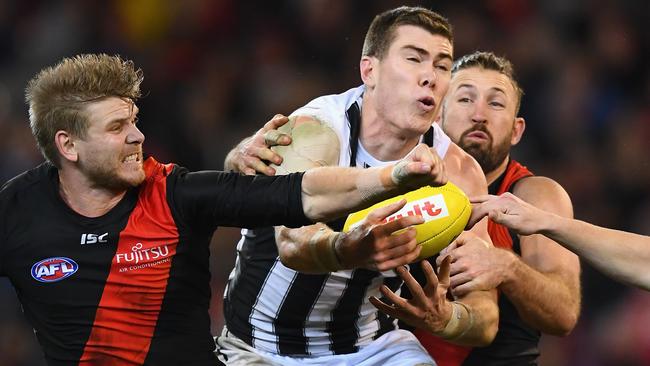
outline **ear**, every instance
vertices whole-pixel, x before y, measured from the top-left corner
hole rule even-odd
[[[516,117],[513,126],[513,131],[511,141],[511,145],[516,145],[521,139],[525,130],[526,125],[525,123],[525,119],[521,117]]]
[[[63,130],[60,130],[56,132],[54,140],[58,151],[62,158],[69,161],[74,162],[78,162],[78,152],[76,151],[75,142],[74,138],[68,132]]]
[[[378,60],[374,57],[370,56],[362,56],[360,63],[360,75],[363,82],[366,86],[370,88],[374,87],[376,82],[375,79],[375,69]]]

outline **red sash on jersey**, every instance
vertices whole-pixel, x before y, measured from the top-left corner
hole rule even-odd
[[[79,364],[96,366],[133,365],[143,365],[147,356],[165,294],[172,262],[178,242],[178,232],[166,198],[166,177],[172,169],[172,164],[164,165],[149,157],[144,164],[146,179],[141,185],[137,204],[130,215],[126,227],[121,231],[117,248],[95,317],[92,329]]]
[[[420,329],[416,329],[414,333],[424,347],[434,359],[439,366],[460,366],[472,350],[472,347],[462,346],[453,344]],[[516,182],[521,179],[533,175],[526,167],[511,159],[504,173],[503,179],[496,193],[498,195],[509,191]],[[512,239],[506,227],[495,223],[491,220],[488,220],[488,233],[494,245],[501,248],[511,249],[513,244]]]
[[[508,165],[501,184],[496,193],[498,195],[509,192],[514,184],[521,179],[533,175],[533,173],[524,166],[514,160],[511,160]],[[488,220],[488,233],[495,247],[507,249],[512,249],[512,239],[508,230],[505,226],[495,223],[491,220]]]

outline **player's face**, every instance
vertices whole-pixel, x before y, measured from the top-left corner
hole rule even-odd
[[[452,78],[449,92],[446,98],[442,113],[442,128],[452,140],[477,160],[486,173],[493,171],[508,156],[511,146],[517,143],[522,133],[515,131],[516,119],[516,115],[517,95],[513,85],[508,77],[496,71],[483,69],[479,67],[473,67],[456,72]]]
[[[85,138],[75,141],[78,153],[78,167],[92,183],[99,187],[120,190],[139,185],[144,179],[142,144],[144,140],[144,136],[136,126],[138,108],[131,100],[114,97],[109,97],[89,104],[86,108],[89,123]]]
[[[378,115],[403,130],[412,131],[414,135],[420,135],[428,130],[439,111],[444,96],[448,89],[450,80],[453,50],[451,42],[443,36],[431,34],[426,30],[416,26],[407,25],[397,27],[395,37],[387,53],[382,60],[377,63],[376,72],[376,83],[374,87]]]

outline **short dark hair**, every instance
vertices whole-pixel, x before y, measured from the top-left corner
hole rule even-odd
[[[69,58],[65,58],[55,66],[45,68],[30,81],[26,89],[26,100],[29,105],[29,115],[32,132],[44,157],[59,168],[59,158],[57,149],[54,142],[56,131],[63,130],[81,138],[85,137],[88,126],[87,117],[85,113],[85,106],[87,102],[95,101],[105,97],[115,96],[135,100],[140,96],[140,85],[143,79],[142,71],[135,68],[132,61],[123,60],[118,56],[109,56],[105,54],[86,54]]]
[[[522,97],[524,93],[522,88],[519,85],[515,77],[514,65],[508,60],[506,58],[497,56],[491,52],[478,51],[471,54],[463,56],[455,61],[452,67],[452,75],[461,70],[475,67],[479,67],[483,69],[496,71],[508,77],[512,84],[517,95],[516,115],[519,111]]]
[[[452,28],[448,20],[439,14],[428,9],[420,7],[412,7],[402,6],[382,13],[376,16],[372,22],[366,34],[362,51],[362,56],[371,56],[383,59],[395,37],[396,28],[403,25],[411,25],[423,28],[433,34],[440,35],[453,42]]]

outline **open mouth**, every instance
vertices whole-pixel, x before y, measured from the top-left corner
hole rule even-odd
[[[141,154],[139,153],[132,153],[134,154],[127,155],[123,160],[124,163],[139,162],[141,161]]]
[[[429,111],[433,110],[435,107],[435,102],[433,98],[431,97],[422,97],[424,98],[419,98],[418,101],[420,105],[421,108],[428,112]]]

